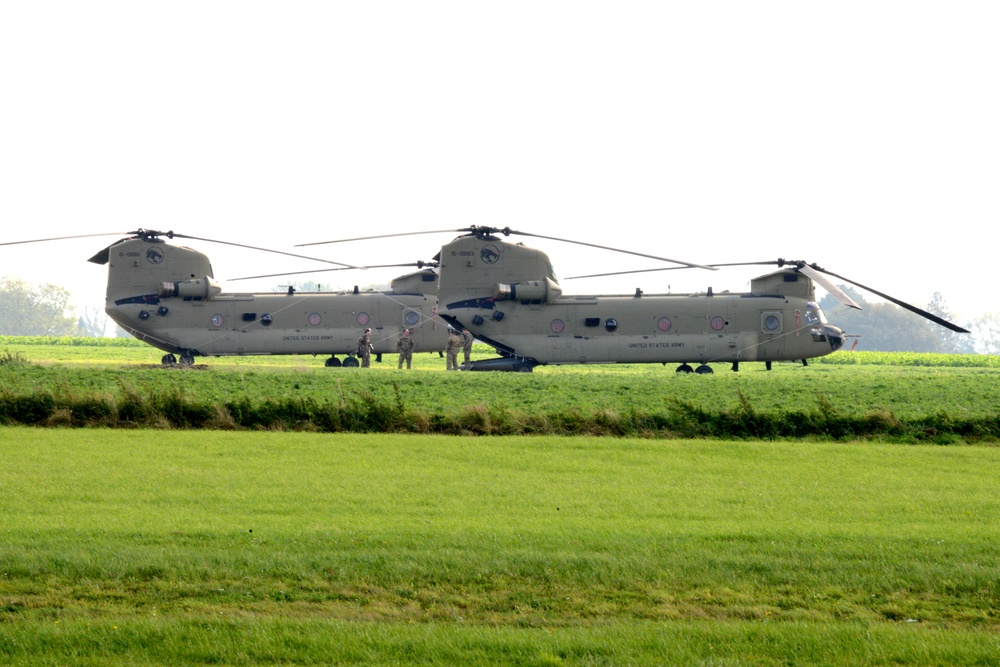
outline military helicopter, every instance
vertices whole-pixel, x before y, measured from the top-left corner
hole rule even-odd
[[[95,254],[89,261],[109,267],[105,309],[110,318],[136,338],[165,352],[161,363],[192,365],[196,356],[300,354],[329,355],[325,363],[327,367],[359,366],[356,354],[359,336],[365,328],[371,328],[373,353],[379,361],[382,354],[396,351],[396,341],[404,328],[410,329],[415,351],[444,351],[448,327],[435,316],[437,276],[433,263],[417,262],[418,270],[395,278],[387,291],[301,292],[289,287],[286,293],[224,293],[215,278],[208,256],[191,248],[167,243],[164,239],[185,238],[237,246],[338,265],[338,270],[364,268],[296,254],[168,232],[138,229]],[[0,244],[5,245],[81,237],[62,237]]]
[[[631,295],[565,295],[546,253],[499,238],[515,234],[568,242],[667,261],[681,268],[718,269],[721,265],[700,265],[587,243],[501,228],[475,227],[440,231],[465,232],[442,247],[439,256],[439,315],[455,328],[468,328],[476,338],[494,347],[501,357],[473,362],[473,370],[505,370],[529,372],[536,366],[550,364],[637,363],[678,363],[677,372],[712,373],[711,363],[730,363],[735,372],[741,362],[763,362],[769,371],[773,362],[802,361],[826,355],[844,347],[846,332],[827,321],[814,291],[817,282],[847,307],[861,308],[825,276],[832,276],[872,292],[952,330],[967,333],[965,329],[911,305],[804,261],[771,260],[779,269],[753,279],[748,293],[707,292],[683,294],[647,294],[638,289]]]

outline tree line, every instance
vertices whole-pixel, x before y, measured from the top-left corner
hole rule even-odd
[[[858,350],[890,352],[921,352],[955,354],[981,353],[986,354],[1000,354],[1000,313],[989,313],[972,321],[957,321],[955,315],[949,311],[944,296],[937,291],[923,309],[944,319],[970,330],[971,334],[954,332],[893,304],[880,302],[870,303],[861,292],[849,286],[839,285],[863,310],[857,310],[844,306],[828,293],[819,303],[830,321],[850,336],[848,345]]]
[[[79,313],[70,305],[71,293],[66,289],[52,284],[32,285],[18,279],[2,277],[0,281],[0,335],[25,336],[72,336],[103,337],[108,318],[104,312],[96,309],[92,312]]]

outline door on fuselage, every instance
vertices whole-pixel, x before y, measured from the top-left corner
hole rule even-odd
[[[767,309],[760,312],[759,324],[760,342],[756,355],[757,359],[766,360],[783,359],[786,345],[786,327],[790,324],[785,322],[784,313],[779,310]]]

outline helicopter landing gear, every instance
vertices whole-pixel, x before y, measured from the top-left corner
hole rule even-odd
[[[360,366],[360,363],[358,359],[354,357],[348,357],[343,360],[342,365],[344,367],[349,367],[354,368]]]
[[[680,373],[689,373],[693,372],[693,368],[686,363],[685,363],[677,368],[675,372]]]
[[[325,367],[341,367],[342,363],[341,360],[334,356],[332,356],[325,361]]]
[[[185,351],[180,355],[179,361],[180,365],[189,366],[194,365],[194,354],[189,351]]]
[[[734,372],[738,372],[739,368],[739,363],[738,361],[734,361],[732,365],[732,371]]]
[[[765,367],[767,371],[773,370],[772,369],[772,362],[770,361],[766,361],[765,363]]]
[[[714,373],[713,369],[709,366],[705,364],[701,364],[695,369],[695,373],[700,374],[712,374]]]
[[[164,366],[171,366],[177,363],[177,360],[174,354],[170,353],[166,353],[161,359],[161,364]]]

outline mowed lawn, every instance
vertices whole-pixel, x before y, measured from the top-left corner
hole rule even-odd
[[[597,438],[470,437],[138,430],[1,428],[0,438],[0,662],[7,664],[901,664],[996,664],[1000,659],[1000,448],[887,445],[875,443],[735,442]]]

